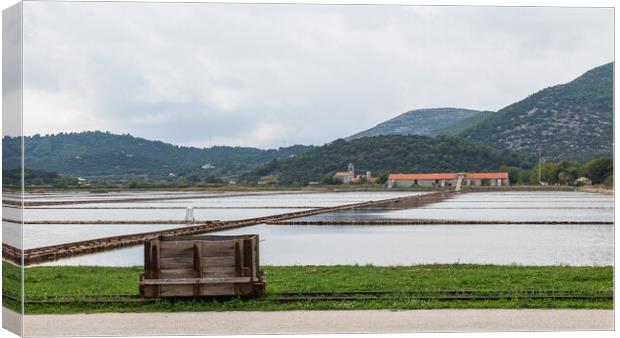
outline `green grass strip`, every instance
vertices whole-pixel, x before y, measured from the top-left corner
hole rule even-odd
[[[613,289],[613,267],[583,267],[555,266],[541,267],[453,264],[386,267],[368,266],[263,266],[264,276],[267,283],[267,295],[284,292],[377,291],[462,290],[505,291],[550,290],[578,290],[584,294],[605,292],[611,293]],[[612,309],[613,300],[530,300],[524,299],[502,300],[462,300],[458,301],[419,300],[403,298],[345,301],[302,301],[287,303],[238,299],[214,301],[210,300],[159,301],[154,303],[118,304],[26,304],[26,313],[144,312],[151,311],[218,311],[237,310],[246,311],[354,309],[419,309],[442,308],[589,308]],[[25,269],[25,290],[26,300],[34,300],[52,296],[62,296],[73,299],[80,296],[90,296],[118,294],[138,294],[138,277],[144,270],[140,267],[65,267],[29,267]],[[19,290],[18,267],[3,261],[3,292],[13,294]]]

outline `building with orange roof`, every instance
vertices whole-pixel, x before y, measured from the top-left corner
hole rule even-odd
[[[333,177],[333,180],[344,184],[355,183],[359,183],[364,181],[368,183],[375,183],[380,179],[377,177],[373,177],[371,171],[366,171],[365,176],[364,174],[356,175],[355,170],[353,163],[349,163],[348,167],[346,172],[336,172]]]
[[[479,186],[483,185],[498,186],[498,187],[510,185],[508,172],[500,172],[498,173],[468,173],[464,175],[463,181],[463,185],[470,186]]]
[[[361,180],[365,180],[365,182],[370,183],[375,183],[380,179],[377,177],[372,176],[372,175],[371,171],[366,171],[366,174],[364,175],[356,175],[353,180],[354,183],[358,183],[363,181]]]
[[[333,177],[334,180],[339,181],[344,184],[352,183],[354,181],[355,177],[355,169],[353,164],[349,163],[348,167],[346,172],[336,172],[334,176]]]
[[[432,173],[410,174],[389,174],[387,182],[388,188],[397,187],[428,186],[426,187],[447,187],[456,186],[460,179],[462,185],[471,186],[509,186],[509,177],[507,172],[500,173]]]

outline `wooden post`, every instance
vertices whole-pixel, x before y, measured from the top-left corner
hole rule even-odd
[[[202,273],[203,269],[202,267],[203,263],[202,254],[202,244],[200,241],[196,241],[193,246],[193,278],[202,278]],[[193,292],[194,296],[200,296],[202,292],[201,291],[201,283],[196,283],[193,287]]]
[[[159,240],[155,240],[151,242],[151,251],[150,255],[151,259],[151,278],[155,279],[160,278],[160,268],[161,270],[160,261],[160,244]],[[153,290],[155,298],[160,296],[160,285],[155,285]]]
[[[243,249],[242,272],[242,276],[245,277],[252,277],[252,282],[253,280],[253,275],[251,270],[252,264],[252,239],[243,239]]]
[[[144,247],[144,260],[145,278],[151,278],[151,241],[146,241]]]
[[[236,278],[241,276],[242,262],[242,247],[239,242],[239,240],[235,240],[234,248],[235,264],[235,274]]]
[[[251,241],[251,254],[252,252],[251,263],[250,261],[252,272],[251,270],[252,280],[253,282],[258,281],[260,280],[259,275],[259,271],[257,271],[257,267],[259,266],[258,257],[258,245],[259,237],[257,234]]]
[[[235,276],[238,277],[242,276],[243,262],[243,252],[242,254],[243,247],[240,242],[240,240],[235,240],[235,244],[234,248],[235,254]],[[234,283],[234,294],[239,296],[240,292],[239,285],[236,283]]]
[[[263,296],[265,289],[265,284],[262,279],[262,272],[260,271],[259,252],[259,235],[255,235],[252,241],[252,252],[253,256],[252,269],[252,274],[256,278],[252,283],[252,291],[253,295],[258,296]]]

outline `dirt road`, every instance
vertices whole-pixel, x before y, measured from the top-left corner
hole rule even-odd
[[[536,310],[532,309],[514,310],[470,309],[472,310],[421,310],[399,311],[376,310],[358,311],[300,311],[278,312],[196,312],[174,313],[118,313],[59,315],[28,315],[25,319],[25,336],[54,336],[145,335],[244,334],[279,333],[348,333],[406,332],[467,331],[526,331],[587,330],[612,330],[614,326],[613,310]],[[18,314],[3,308],[3,318],[14,317]]]

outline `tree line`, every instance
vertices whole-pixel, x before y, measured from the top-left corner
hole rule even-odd
[[[501,166],[499,171],[508,172],[511,184],[539,184],[539,181],[552,185],[574,185],[579,183],[574,182],[580,177],[588,177],[592,182],[592,184],[602,184],[609,187],[613,186],[613,159],[610,157],[599,157],[591,160],[585,163],[564,160],[557,162],[545,162],[530,169],[525,169],[513,166]]]

